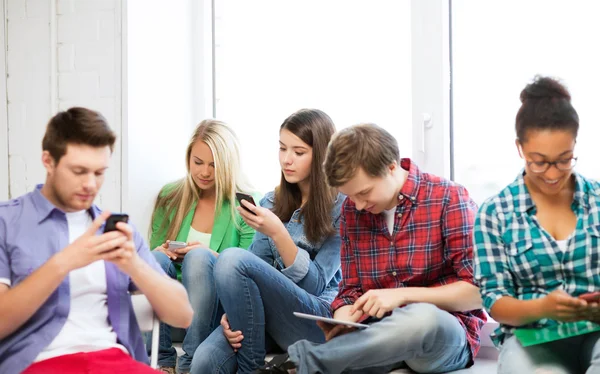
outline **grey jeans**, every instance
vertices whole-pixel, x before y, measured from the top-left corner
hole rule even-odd
[[[600,374],[600,332],[588,334],[532,346],[523,347],[514,335],[505,339],[500,349],[498,369],[498,374],[530,373],[535,374]]]
[[[454,316],[430,304],[418,303],[395,309],[392,315],[372,324],[367,328],[339,336],[323,344],[302,340],[289,347],[288,351],[290,358],[297,366],[297,374],[309,374],[319,373],[336,374],[344,372],[369,373],[385,373],[404,364],[419,373],[444,373],[466,367],[470,360],[470,348],[467,342],[465,330]]]

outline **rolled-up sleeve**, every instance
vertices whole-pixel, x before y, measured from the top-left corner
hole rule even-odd
[[[476,252],[474,260],[475,276],[475,280],[479,286],[485,309],[489,314],[493,305],[496,301],[504,296],[514,296],[514,288],[506,254],[505,247],[500,230],[500,223],[494,204],[490,202],[483,205],[476,216],[474,228],[474,247]]]
[[[308,292],[314,295],[318,296],[324,291],[340,268],[340,250],[341,242],[339,232],[339,215],[337,219],[334,223],[335,233],[327,238],[321,246],[314,260],[311,260],[309,254],[304,250],[299,248],[296,258],[293,264],[282,271],[282,273]]]
[[[296,256],[294,260],[293,264],[286,268],[281,270],[282,273],[288,277],[288,278],[298,284],[309,272],[311,260],[309,254],[304,249],[298,248]]]
[[[139,232],[132,225],[133,233],[133,239],[135,247],[139,256],[155,270],[161,274],[165,274],[164,270],[162,269],[160,265],[156,260],[154,256],[150,251],[147,245]],[[131,280],[129,286],[129,291],[137,291],[137,287]]]

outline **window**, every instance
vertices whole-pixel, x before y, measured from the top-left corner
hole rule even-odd
[[[575,169],[588,178],[600,179],[599,159],[596,142],[600,137],[600,112],[596,109],[600,98],[600,50],[587,37],[600,34],[600,24],[596,21],[600,11],[600,4],[589,1],[547,1],[543,0],[488,2],[453,0],[452,4],[453,24],[453,70],[455,179],[468,188],[477,204],[497,193],[514,179],[523,165],[515,146],[514,120],[520,104],[519,93],[536,74],[553,76],[562,79],[571,92],[573,104],[580,116],[580,130],[576,151],[579,161]]]
[[[215,69],[216,117],[229,123],[242,141],[244,168],[256,188],[265,193],[278,184],[280,176],[278,160],[278,129],[285,118],[300,108],[318,108],[330,115],[338,129],[362,122],[374,122],[390,131],[398,140],[402,156],[412,156],[411,61],[411,10],[409,1],[383,0],[375,2],[357,1],[306,1],[284,2],[273,0],[246,2],[215,1]]]

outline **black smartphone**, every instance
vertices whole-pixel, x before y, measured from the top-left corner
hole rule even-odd
[[[104,233],[117,230],[116,226],[117,222],[122,222],[127,223],[129,218],[127,214],[111,214],[107,219],[105,223],[104,232]]]
[[[241,193],[237,192],[239,193],[236,193],[236,197],[241,207],[253,214],[256,215],[256,214],[247,208],[242,204],[242,200],[246,200],[247,201],[253,205],[256,206],[256,204],[252,196],[247,194]]]

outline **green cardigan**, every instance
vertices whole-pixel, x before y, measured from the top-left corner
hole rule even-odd
[[[228,201],[224,201],[220,211],[215,216],[209,248],[219,253],[228,248],[233,247],[237,247],[247,249],[252,242],[255,234],[255,230],[246,224],[237,212],[235,216],[240,228],[237,228],[232,219],[230,212],[230,205]],[[152,232],[150,240],[150,245],[152,250],[161,245],[166,241],[166,235],[168,228],[168,223],[162,231],[158,232],[165,217],[164,209],[160,209],[156,214],[152,224]],[[184,217],[179,231],[175,240],[186,242],[190,229],[197,203],[195,201],[190,208],[188,214]],[[166,194],[175,184],[167,184],[161,191],[160,194]],[[175,263],[178,275],[178,279],[181,279],[180,268],[180,264]],[[173,220],[175,211],[168,219],[170,223]],[[259,196],[255,196],[255,201],[260,201]],[[236,201],[236,206],[240,205]]]

